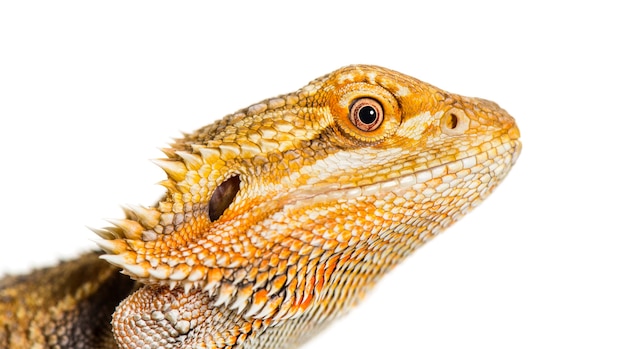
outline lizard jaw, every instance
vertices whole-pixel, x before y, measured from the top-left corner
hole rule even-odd
[[[477,174],[487,163],[492,173],[491,178],[501,179],[516,161],[521,151],[521,143],[515,139],[511,140],[473,155],[466,155],[459,159],[399,177],[362,186],[356,186],[341,188],[336,187],[324,189],[314,186],[308,189],[300,187],[297,195],[290,195],[288,201],[283,202],[283,206],[293,208],[309,206],[319,202],[346,200],[372,195],[393,190],[398,191],[406,189],[413,189],[431,196],[440,195],[449,189],[450,185],[445,184],[455,181],[465,182],[466,186],[473,187],[483,198],[497,182],[484,182]],[[122,240],[99,240],[98,244],[101,248],[110,253],[100,256],[104,260],[123,269],[124,273],[144,283],[155,283],[168,286],[172,288],[179,286],[183,287],[187,290],[200,288],[210,291],[217,287],[217,283],[211,282],[207,276],[197,272],[191,267],[187,270],[172,271],[171,267],[163,268],[156,267],[152,268],[137,263],[135,257],[128,253],[127,246]],[[468,202],[452,220],[456,220],[466,213],[471,207],[476,206],[477,202],[470,206]]]

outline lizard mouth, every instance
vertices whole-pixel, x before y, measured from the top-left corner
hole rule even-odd
[[[484,190],[488,187],[492,187],[503,179],[517,160],[521,151],[521,141],[514,139],[483,151],[464,156],[459,159],[431,167],[426,166],[412,173],[360,186],[356,185],[343,186],[337,183],[333,183],[323,189],[319,188],[300,188],[297,194],[290,196],[285,205],[298,205],[335,200],[344,200],[410,188],[423,189],[429,186],[435,186],[434,190],[443,191],[448,189],[460,181],[467,183],[470,188],[474,185],[480,190]],[[486,173],[489,178],[483,178]]]

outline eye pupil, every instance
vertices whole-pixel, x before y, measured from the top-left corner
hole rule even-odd
[[[377,113],[375,109],[373,107],[369,106],[365,106],[359,110],[359,120],[364,124],[369,125],[375,122],[377,118]]]
[[[379,102],[371,98],[364,97],[354,101],[350,108],[349,118],[353,125],[357,127],[361,131],[370,132],[379,128],[383,121],[384,117],[383,107]]]

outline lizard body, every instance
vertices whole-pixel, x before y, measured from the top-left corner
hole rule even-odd
[[[131,291],[135,284],[132,280],[119,273],[119,269],[100,260],[97,253],[89,253],[70,261],[63,262],[54,267],[40,269],[23,276],[10,276],[0,280],[0,348],[117,348],[111,333],[111,315],[117,306]]]
[[[113,336],[101,333],[91,346],[105,348],[114,347],[113,338],[121,348],[294,348],[356,304],[386,271],[473,208],[505,177],[522,149],[515,120],[493,102],[448,93],[411,77],[383,68],[372,66],[349,66],[318,79],[297,91],[257,103],[183,137],[163,151],[168,158],[155,161],[169,176],[162,184],[168,191],[154,207],[129,207],[126,218],[113,222],[115,226],[96,231],[103,239],[98,243],[105,252],[101,257],[137,281],[136,286],[112,272],[114,268],[90,255],[81,258],[94,273],[79,280],[63,271],[74,261],[49,269],[60,276],[49,280],[55,287],[93,285],[92,290],[110,289],[113,304],[128,294],[112,315],[95,314],[93,323],[78,322],[74,318],[45,330],[41,318],[27,327],[25,320],[15,321],[17,313],[45,311],[63,292],[42,295],[42,271],[18,279],[5,279],[0,285],[0,344],[19,343],[54,347],[49,338],[59,339],[57,328],[65,334],[73,327],[106,327],[98,319],[112,320]],[[83,307],[81,300],[94,296],[87,291],[70,297],[74,307]],[[16,293],[24,294],[26,301],[19,303]],[[32,302],[42,296],[47,302]]]

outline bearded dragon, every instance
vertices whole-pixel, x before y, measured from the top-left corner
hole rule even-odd
[[[96,231],[103,254],[94,253],[22,276],[10,276],[0,281],[0,348],[295,348],[358,303],[380,278],[405,257],[470,211],[505,177],[521,152],[520,134],[513,118],[493,102],[452,94],[398,72],[375,66],[356,65],[345,67],[317,79],[297,91],[251,105],[183,137],[164,150],[166,158],[154,161],[166,172],[165,195],[156,205],[128,207],[125,218],[113,221],[111,227]]]

